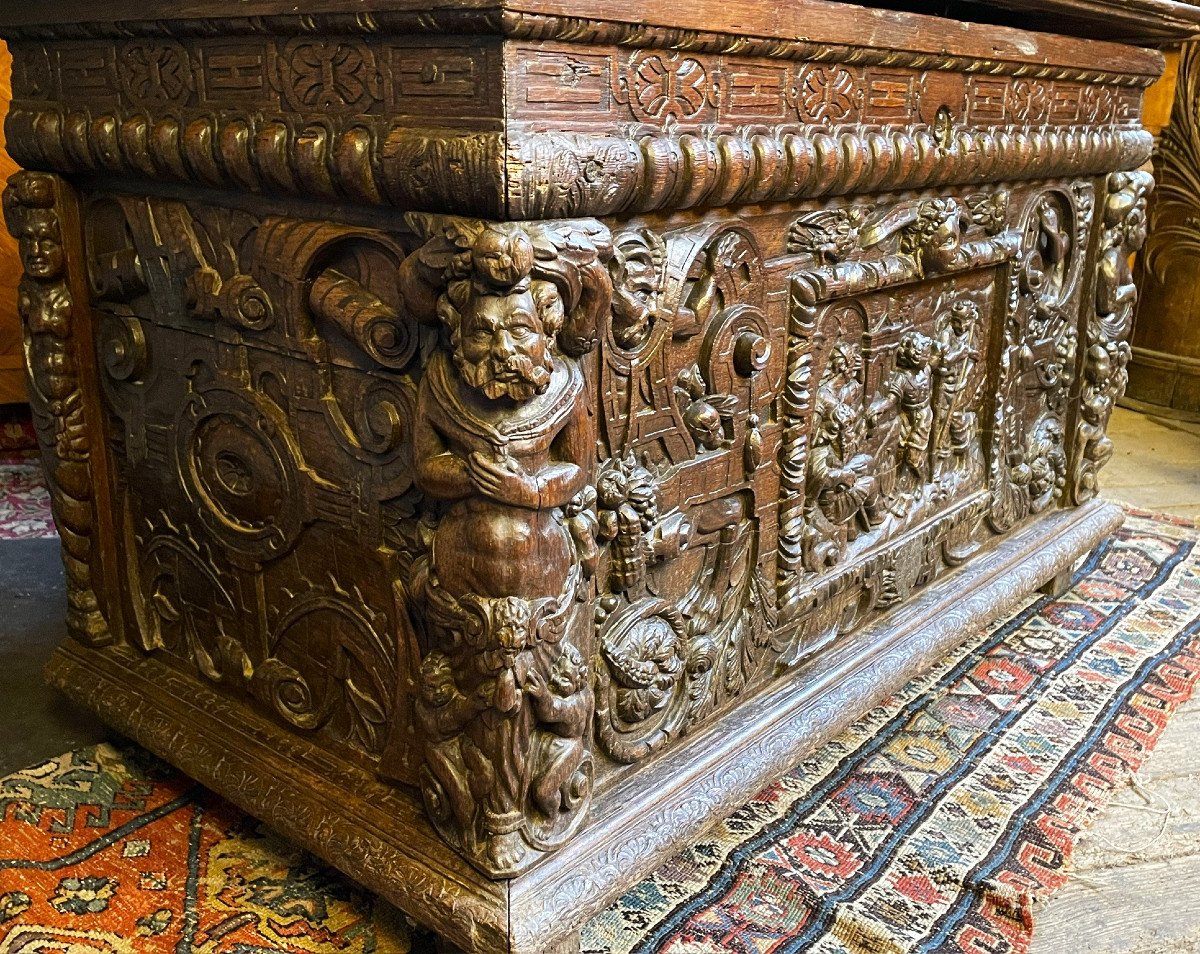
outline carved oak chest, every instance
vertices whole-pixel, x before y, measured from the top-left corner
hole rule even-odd
[[[102,717],[473,952],[530,952],[578,946],[578,927],[622,889],[968,634],[1039,586],[1053,587],[1120,518],[1097,498],[1097,472],[1112,453],[1105,425],[1125,379],[1134,291],[1127,258],[1143,241],[1151,139],[1139,126],[1142,92],[1163,66],[1151,50],[807,0],[651,10],[649,26],[607,0],[493,3],[323,0],[302,14],[275,0],[202,3],[64,1],[0,13],[15,61],[8,148],[24,167],[4,193],[5,222],[22,243],[25,352],[69,584],[68,639],[50,664],[51,679]],[[1195,9],[1166,0],[1126,3],[1104,21],[1059,0],[1082,24],[1153,37],[1198,21]]]

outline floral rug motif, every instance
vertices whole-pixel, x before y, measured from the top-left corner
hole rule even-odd
[[[0,450],[0,540],[52,538],[57,535],[50,508],[50,500],[40,462],[35,452],[6,451]]]
[[[692,954],[908,954],[1021,954],[1029,949],[1033,902],[1066,881],[1072,844],[1118,784],[1148,756],[1174,709],[1189,697],[1200,675],[1200,532],[1193,524],[1131,512],[1124,528],[1086,560],[1065,597],[1031,599],[1019,613],[980,634],[771,786],[587,924],[582,939],[585,952]],[[0,954],[70,951],[74,954],[314,954],[430,951],[431,940],[386,905],[145,753],[105,745],[79,750],[0,780]]]

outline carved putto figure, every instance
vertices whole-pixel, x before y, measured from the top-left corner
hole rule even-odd
[[[580,504],[587,498],[585,464],[595,442],[580,369],[573,356],[593,341],[597,308],[607,308],[604,235],[567,237],[533,233],[522,226],[416,219],[431,237],[402,267],[402,290],[417,316],[430,302],[447,335],[448,350],[434,353],[420,382],[413,463],[418,487],[441,506],[423,585],[417,584],[432,644],[453,666],[453,692],[447,687],[445,666],[423,669],[426,717],[442,712],[426,746],[426,799],[441,830],[492,876],[511,874],[531,861],[531,849],[548,845],[575,820],[591,789],[585,736],[592,701],[584,661],[568,635],[585,563],[596,559]],[[453,757],[450,730],[461,732],[461,760],[471,781],[465,788]],[[445,699],[435,710],[429,699]]]
[[[683,420],[699,451],[714,450],[729,446],[730,442],[726,435],[723,415],[729,415],[737,404],[737,399],[730,395],[710,394],[699,368],[694,364],[680,371],[675,386],[675,394],[682,411]]]
[[[1109,193],[1104,206],[1105,235],[1097,272],[1096,307],[1101,331],[1107,340],[1114,341],[1124,338],[1131,328],[1137,296],[1137,291],[1129,264],[1129,256],[1146,242],[1147,234],[1146,198],[1152,183],[1148,175],[1137,173],[1116,173],[1110,179]]]

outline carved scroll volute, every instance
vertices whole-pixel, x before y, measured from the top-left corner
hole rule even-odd
[[[493,224],[447,217],[413,215],[409,223],[424,242],[400,268],[406,311],[420,321],[441,323],[443,342],[423,370],[414,435],[415,480],[429,502],[427,552],[417,557],[409,584],[414,620],[426,639],[414,716],[425,746],[420,785],[437,830],[478,868],[495,879],[512,876],[570,837],[582,821],[590,801],[593,772],[590,735],[595,701],[589,667],[593,647],[581,600],[595,564],[590,463],[595,454],[595,434],[579,359],[594,343],[598,323],[612,306],[606,261],[612,253],[608,231],[596,223]]]
[[[85,395],[91,380],[91,333],[85,276],[76,273],[83,255],[78,246],[78,200],[68,185],[59,177],[41,172],[19,172],[10,179],[3,200],[6,226],[19,243],[24,273],[18,288],[18,309],[23,325],[28,391],[37,427],[55,520],[61,536],[68,598],[67,630],[76,638],[96,646],[113,639],[97,601],[95,577],[99,572],[96,506],[97,487],[102,486],[96,426]]]
[[[1098,472],[1113,455],[1113,445],[1106,433],[1114,405],[1126,389],[1131,351],[1128,341],[1137,300],[1137,290],[1130,266],[1130,256],[1141,249],[1147,238],[1147,199],[1155,184],[1152,176],[1145,171],[1115,173],[1109,176],[1102,208],[1102,229],[1096,268],[1095,301],[1086,324],[1083,345],[1081,384],[1076,432],[1074,499],[1078,504],[1095,497],[1098,491]]]

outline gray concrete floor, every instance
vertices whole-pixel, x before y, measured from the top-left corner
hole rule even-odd
[[[62,640],[65,609],[63,573],[57,540],[0,541],[0,776],[105,737],[105,731],[95,717],[78,709],[44,684],[42,669],[51,651]]]
[[[1172,720],[1154,756],[1082,841],[1074,862],[1075,877],[1038,912],[1032,954],[1173,954],[1200,951],[1200,747],[1200,700],[1193,700]],[[102,726],[43,686],[41,667],[61,636],[64,605],[56,541],[0,542],[0,775],[106,736]],[[1200,519],[1200,425],[1179,426],[1118,409],[1110,427],[1117,453],[1104,474],[1105,495],[1138,507]]]

